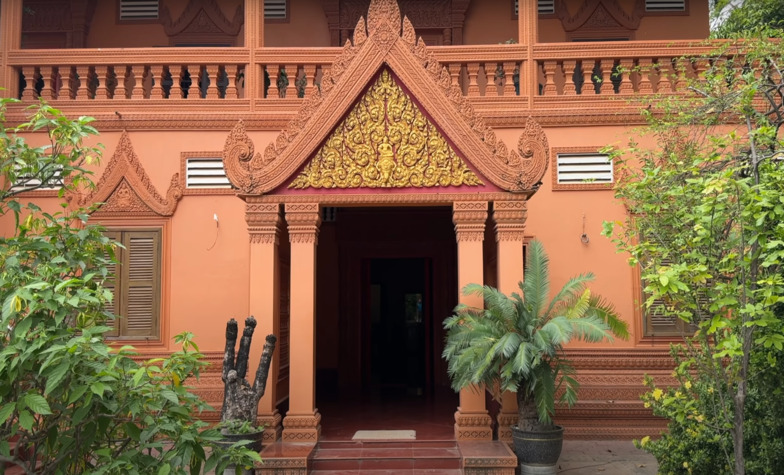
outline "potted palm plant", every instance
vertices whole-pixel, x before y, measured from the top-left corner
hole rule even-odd
[[[519,284],[521,293],[509,296],[492,287],[470,284],[463,289],[464,294],[482,296],[485,306],[480,308],[460,304],[455,309],[455,314],[444,321],[447,334],[443,356],[447,361],[453,389],[458,390],[474,385],[484,385],[498,400],[503,391],[517,392],[519,425],[512,428],[516,451],[523,473],[555,473],[555,466],[560,455],[563,437],[563,428],[554,424],[552,419],[557,401],[571,406],[576,402],[578,386],[573,369],[566,358],[563,347],[573,339],[595,342],[628,337],[628,329],[610,303],[590,291],[585,285],[595,277],[590,272],[572,278],[550,299],[549,260],[540,241],[532,241],[529,247],[524,281]]]

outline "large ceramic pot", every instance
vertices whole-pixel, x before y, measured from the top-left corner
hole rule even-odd
[[[546,474],[556,474],[556,465],[561,453],[563,442],[563,427],[557,426],[550,430],[534,431],[528,431],[512,426],[514,446],[516,454],[521,465],[521,471],[523,475]]]

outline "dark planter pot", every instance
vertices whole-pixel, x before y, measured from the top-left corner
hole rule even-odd
[[[262,444],[264,431],[241,434],[228,433],[222,433],[223,440],[218,443],[224,447],[228,447],[242,440],[250,441],[245,444],[248,449],[260,452],[262,448]]]
[[[512,426],[514,446],[523,474],[540,474],[555,473],[555,466],[560,456],[563,443],[563,427],[557,426],[550,430],[534,431],[528,431]]]

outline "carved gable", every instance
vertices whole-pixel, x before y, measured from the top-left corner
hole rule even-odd
[[[432,123],[395,81],[386,68],[349,114],[337,127],[295,180],[290,184],[288,188],[385,188],[467,186],[482,185],[481,181],[463,162]]]
[[[92,193],[79,196],[77,201],[80,206],[90,206],[96,203],[103,203],[93,214],[104,216],[110,215],[131,216],[172,216],[183,193],[178,172],[173,175],[165,198],[160,196],[150,181],[135,153],[127,132],[123,132],[114,154],[111,159]]]
[[[288,183],[301,171],[317,180],[323,167],[344,166],[351,157],[345,148],[331,147],[331,139],[345,147],[346,130],[355,106],[363,101],[382,71],[388,71],[396,86],[403,90],[421,117],[427,118],[425,128],[432,126],[426,137],[444,141],[444,159],[449,161],[451,171],[440,175],[444,182],[449,175],[449,183],[480,184],[468,172],[472,170],[496,187],[518,193],[533,194],[538,188],[548,163],[547,139],[538,124],[531,117],[516,150],[510,150],[484,122],[445,68],[441,66],[415,31],[408,18],[402,18],[395,0],[371,0],[366,21],[361,17],[354,31],[353,43],[347,41],[342,52],[322,78],[320,90],[306,98],[298,114],[262,153],[257,151],[241,120],[229,134],[224,145],[223,160],[228,178],[246,196],[272,192]],[[385,145],[383,133],[369,142],[354,143],[365,146],[365,158],[376,166],[360,164],[363,173],[380,173],[375,187],[388,186],[401,163],[405,172],[409,170],[406,160],[432,167],[432,160],[442,160],[434,155],[427,158],[428,148],[404,148],[401,141],[385,130],[389,140]],[[388,112],[367,108],[366,116],[382,117]],[[389,171],[389,181],[381,175],[381,162]],[[299,177],[294,180],[294,187],[304,185],[306,179]],[[454,151],[459,151],[465,162],[458,159]],[[363,126],[372,123],[362,118]]]

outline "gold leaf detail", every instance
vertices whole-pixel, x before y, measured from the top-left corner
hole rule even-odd
[[[388,70],[383,70],[379,77],[342,122],[338,125],[312,159],[289,187],[298,189],[313,188],[380,188],[478,186],[484,184],[457,155],[437,129],[394,80]]]

